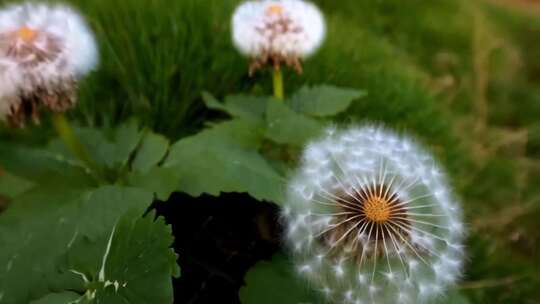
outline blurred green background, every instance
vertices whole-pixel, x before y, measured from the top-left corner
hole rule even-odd
[[[381,122],[414,135],[431,148],[448,169],[458,194],[462,199],[469,228],[467,273],[459,287],[473,303],[540,303],[540,118],[540,4],[518,1],[426,0],[317,0],[328,21],[328,39],[321,51],[305,65],[305,75],[286,74],[286,89],[290,92],[304,83],[325,83],[367,90],[369,96],[356,102],[339,122]],[[201,91],[206,90],[219,97],[236,93],[267,94],[271,86],[268,75],[260,73],[251,78],[247,75],[248,62],[237,54],[230,42],[230,17],[239,0],[71,0],[88,18],[99,39],[102,55],[100,69],[81,85],[81,104],[71,115],[82,125],[114,125],[135,115],[144,124],[174,139],[196,132],[213,116],[202,104]],[[28,141],[43,140],[42,129],[24,133]],[[22,133],[4,130],[2,136],[21,139]]]

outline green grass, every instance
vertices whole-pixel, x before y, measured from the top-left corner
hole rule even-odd
[[[449,0],[428,2],[420,0],[403,1],[393,0],[318,0],[327,17],[329,25],[327,42],[318,54],[305,64],[305,74],[299,76],[290,71],[286,73],[286,91],[290,93],[304,83],[328,83],[368,90],[369,95],[356,103],[340,121],[345,124],[356,122],[380,122],[411,133],[430,146],[450,171],[458,193],[462,198],[471,232],[468,244],[469,259],[463,288],[474,303],[532,303],[540,297],[540,248],[540,227],[536,220],[540,215],[540,115],[540,18],[478,2]],[[252,78],[247,76],[248,63],[236,53],[230,42],[229,21],[237,0],[122,0],[70,0],[87,16],[99,39],[102,57],[100,69],[82,84],[80,106],[72,114],[82,125],[113,125],[135,116],[144,124],[172,138],[178,138],[197,131],[213,114],[204,108],[200,94],[205,89],[220,97],[235,93],[271,94],[270,76],[260,72]],[[479,74],[486,77],[485,86],[478,82]],[[481,112],[483,105],[488,110],[485,118]]]

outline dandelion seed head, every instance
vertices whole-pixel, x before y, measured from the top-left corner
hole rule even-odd
[[[292,67],[301,72],[301,61],[312,55],[321,45],[326,32],[324,19],[318,8],[313,4],[303,0],[264,0],[260,1],[246,1],[236,9],[232,19],[233,42],[239,51],[253,60],[250,70],[252,72],[269,64],[277,68],[284,64]]]
[[[76,88],[78,81],[96,66],[98,58],[98,52],[94,37],[82,17],[68,6],[30,3],[20,5],[11,5],[0,9],[0,84],[0,120],[7,120],[11,125],[20,127],[24,125],[27,119],[31,118],[35,123],[39,122],[39,112],[41,108],[46,108],[52,111],[61,112],[65,111],[73,106],[76,100]]]
[[[294,235],[288,234],[286,238],[291,247],[302,240],[309,240],[300,250],[293,250],[293,258],[300,266],[307,261],[316,261],[317,268],[306,278],[316,285],[322,281],[327,287],[339,294],[345,295],[346,302],[377,303],[416,303],[438,296],[459,279],[462,267],[464,230],[459,205],[451,193],[444,173],[431,156],[410,139],[392,133],[383,128],[370,126],[342,131],[333,130],[320,139],[308,145],[298,171],[291,181],[291,186],[285,206],[288,213],[304,215],[301,228]],[[297,225],[297,221],[284,219],[287,227]],[[309,195],[301,194],[309,188]]]

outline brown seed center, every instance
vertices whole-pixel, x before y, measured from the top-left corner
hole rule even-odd
[[[371,197],[364,203],[363,210],[367,219],[373,222],[379,223],[383,223],[387,221],[391,216],[391,206],[387,199],[382,197],[374,196],[376,197]]]
[[[333,203],[337,207],[336,214],[328,228],[322,233],[322,239],[331,249],[342,248],[355,260],[360,263],[367,257],[373,257],[388,251],[388,245],[397,247],[407,243],[410,238],[411,224],[405,204],[394,190],[382,183],[377,185],[366,185],[350,191],[335,193]],[[341,252],[336,249],[336,253]]]

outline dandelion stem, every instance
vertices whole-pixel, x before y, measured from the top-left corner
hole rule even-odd
[[[282,101],[284,100],[284,92],[283,77],[282,72],[280,68],[276,68],[274,69],[273,70],[273,79],[274,97],[279,100]]]
[[[52,117],[52,123],[58,134],[65,144],[75,156],[81,160],[94,174],[100,175],[100,171],[99,167],[91,157],[87,150],[80,141],[79,141],[64,114],[60,113],[54,113]]]

